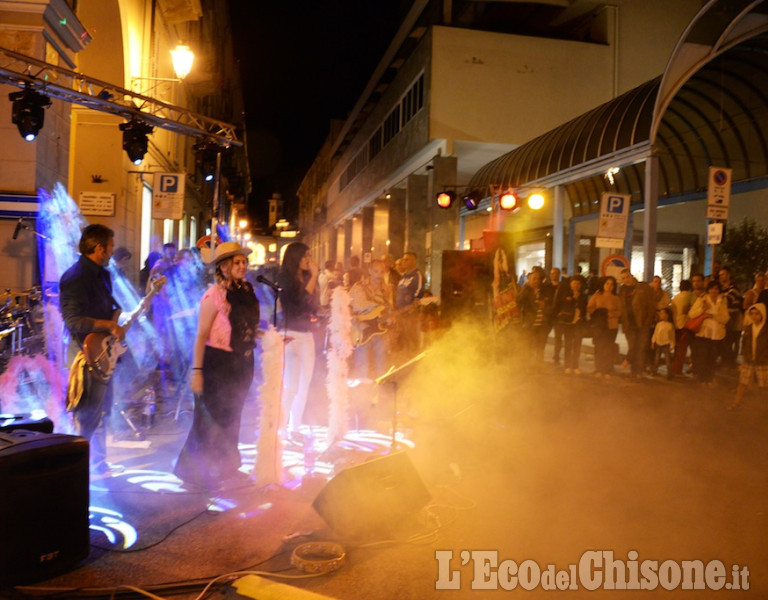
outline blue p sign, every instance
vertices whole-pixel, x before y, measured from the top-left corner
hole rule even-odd
[[[161,176],[160,181],[160,192],[167,193],[178,193],[178,175],[172,174],[166,174]]]
[[[608,196],[606,203],[606,212],[611,213],[616,213],[620,214],[623,213],[624,202],[624,198],[621,196]]]

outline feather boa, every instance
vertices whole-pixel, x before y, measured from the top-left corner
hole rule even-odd
[[[342,439],[348,430],[348,359],[352,352],[350,300],[349,293],[341,286],[334,289],[331,299],[331,313],[328,327],[330,331],[330,342],[327,351],[327,373],[326,386],[329,402],[328,446]]]
[[[257,455],[254,470],[254,479],[259,486],[266,486],[280,484],[283,479],[282,456],[282,449],[278,434],[281,420],[281,402],[284,340],[271,324],[261,339],[262,345],[262,358],[261,362],[263,377],[263,382],[259,389],[261,404],[260,430],[257,445]]]

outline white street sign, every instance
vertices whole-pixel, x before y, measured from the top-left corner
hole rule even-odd
[[[708,245],[714,245],[722,243],[723,233],[723,228],[724,224],[721,222],[716,223],[712,223],[708,225],[707,236],[707,241]]]
[[[627,229],[631,196],[624,194],[603,193],[601,199],[601,206],[596,243],[596,247],[609,248],[623,248]]]
[[[185,173],[155,173],[154,178],[152,205],[152,218],[157,219],[163,219],[180,220],[183,216],[184,193],[185,187]]]

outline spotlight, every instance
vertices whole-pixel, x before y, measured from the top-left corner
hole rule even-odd
[[[201,142],[192,147],[196,152],[196,165],[200,170],[203,177],[204,181],[209,182],[213,180],[216,172],[217,155],[222,149],[215,144],[207,142]]]
[[[133,119],[127,123],[123,123],[119,125],[120,130],[123,131],[123,138],[122,145],[128,156],[134,165],[140,165],[144,157],[148,150],[148,140],[147,135],[153,133],[153,127],[137,119]]]
[[[512,190],[508,190],[501,194],[499,198],[499,205],[502,210],[513,211],[519,208],[519,201],[517,196]]]
[[[28,142],[35,140],[44,122],[44,108],[51,106],[51,101],[48,97],[38,93],[28,87],[21,91],[9,94],[9,99],[13,102],[12,109],[12,123],[16,125],[22,137]]]
[[[482,199],[481,193],[477,190],[472,190],[464,196],[463,200],[465,207],[469,210],[473,210],[477,209]]]
[[[436,201],[438,206],[445,209],[450,208],[453,203],[455,199],[455,191],[444,191],[436,194]]]
[[[542,194],[538,193],[533,193],[528,199],[528,204],[530,208],[534,210],[538,210],[543,207],[545,202]]]

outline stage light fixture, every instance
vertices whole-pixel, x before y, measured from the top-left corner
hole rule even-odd
[[[455,192],[450,190],[441,192],[436,195],[436,200],[437,204],[440,208],[447,209],[451,207],[455,199]]]
[[[482,199],[481,193],[477,190],[471,190],[464,196],[463,200],[465,207],[469,210],[473,210],[477,209]]]
[[[123,138],[122,145],[128,156],[134,165],[140,165],[144,157],[148,150],[148,140],[147,136],[153,132],[153,127],[137,119],[133,119],[130,121],[119,125],[120,130],[123,132]]]
[[[48,97],[37,92],[30,88],[26,88],[18,92],[9,93],[9,99],[13,102],[12,109],[12,123],[16,125],[22,137],[29,142],[35,140],[44,123],[44,109],[51,105],[51,101]]]
[[[201,142],[192,147],[196,152],[196,164],[202,174],[204,181],[209,182],[214,180],[217,162],[217,154],[222,150],[219,146],[213,143],[207,142]]]
[[[545,201],[543,195],[539,193],[534,193],[528,198],[528,202],[529,208],[534,209],[532,210],[537,210],[541,209],[544,205]]]
[[[512,190],[508,190],[499,195],[499,207],[503,210],[509,211],[513,211],[519,208],[519,200],[516,194]]]

